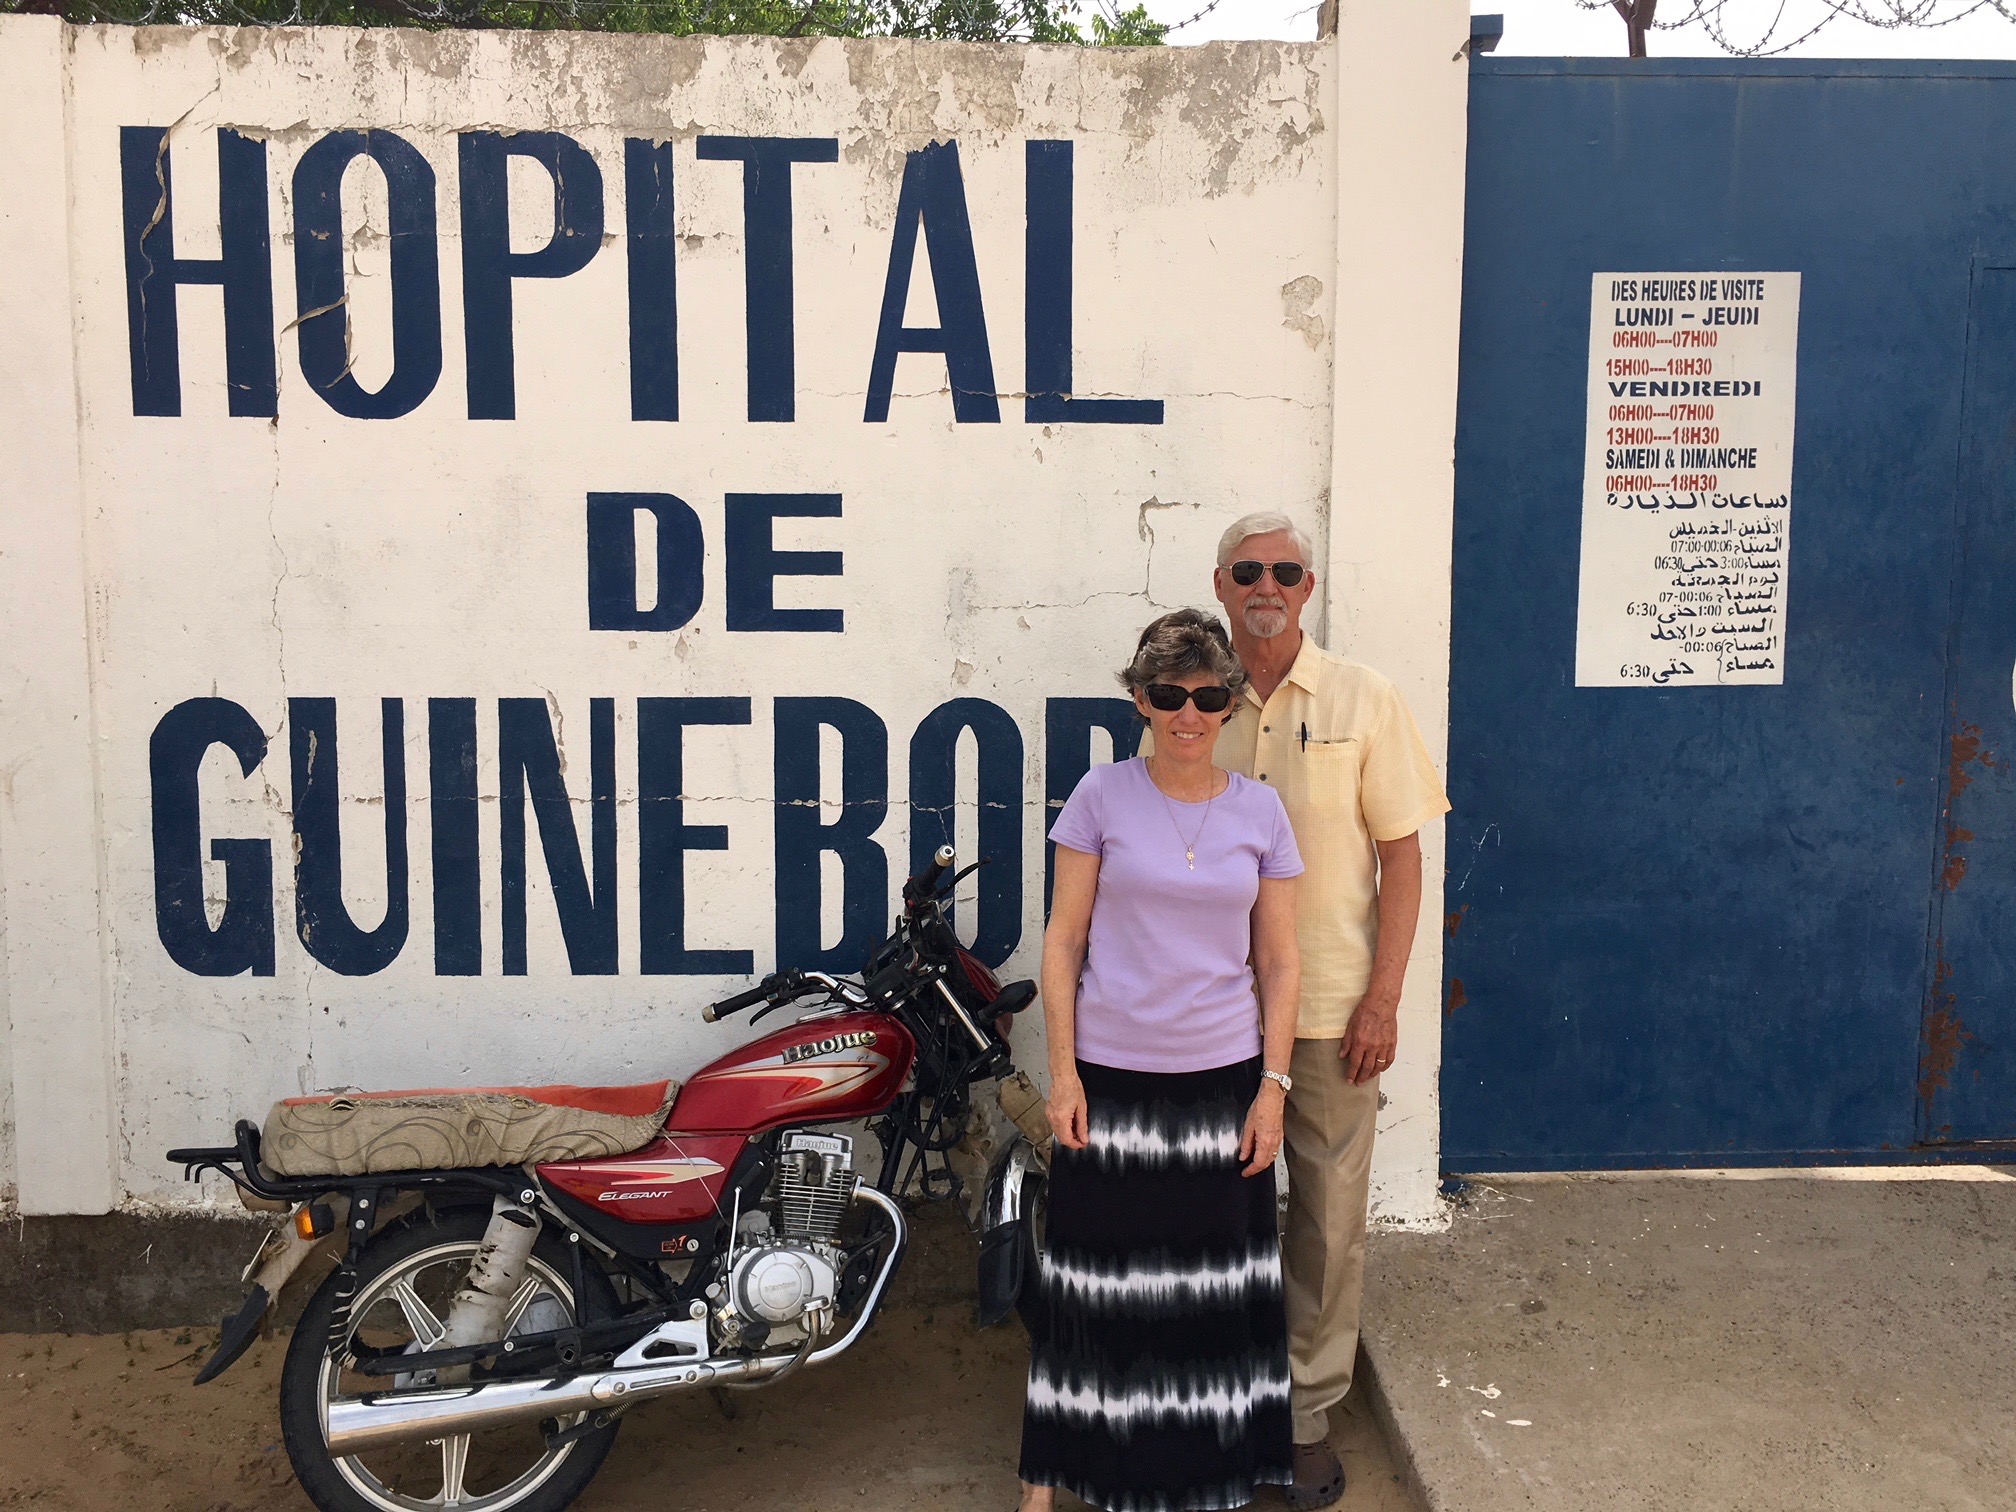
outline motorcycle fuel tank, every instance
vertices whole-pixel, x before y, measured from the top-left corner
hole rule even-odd
[[[786,1124],[850,1120],[877,1113],[893,1098],[911,1069],[916,1047],[908,1030],[893,1017],[871,1011],[817,1016],[761,1036],[708,1065],[683,1084],[668,1119],[668,1130],[748,1134]]]

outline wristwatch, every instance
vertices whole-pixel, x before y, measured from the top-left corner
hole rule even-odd
[[[1269,1069],[1262,1072],[1263,1078],[1273,1081],[1279,1084],[1285,1094],[1292,1091],[1293,1081],[1291,1076],[1284,1072]]]

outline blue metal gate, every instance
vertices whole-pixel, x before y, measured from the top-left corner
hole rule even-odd
[[[2016,753],[2016,267],[2005,259],[1982,259],[1976,266],[1959,494],[1960,512],[1948,694],[1951,725],[1942,799],[1942,861],[1935,901],[1931,972],[1920,1073],[1919,1137],[1931,1144],[2016,1140],[2016,903],[2016,781],[2008,756]]]
[[[2016,593],[2016,158],[2016,68],[1994,64],[1628,63],[1486,58],[1473,70],[1457,472],[1443,1140],[1449,1169],[1613,1167],[1934,1158],[2016,1139],[2016,770]],[[1784,685],[1664,690],[1573,686],[1591,273],[1678,270],[1803,274]]]

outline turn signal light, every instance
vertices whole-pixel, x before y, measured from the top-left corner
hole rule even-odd
[[[319,1203],[306,1203],[296,1210],[292,1220],[294,1230],[298,1237],[304,1241],[320,1239],[333,1230],[333,1215],[326,1205]]]

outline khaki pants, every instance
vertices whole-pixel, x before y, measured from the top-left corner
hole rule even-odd
[[[1290,1189],[1283,1242],[1284,1290],[1289,1334],[1293,1436],[1296,1443],[1314,1443],[1328,1438],[1327,1410],[1344,1400],[1352,1382],[1359,1335],[1369,1178],[1378,1102],[1378,1080],[1353,1086],[1338,1055],[1341,1039],[1297,1039],[1290,1067],[1294,1087],[1287,1100],[1283,1131]]]

